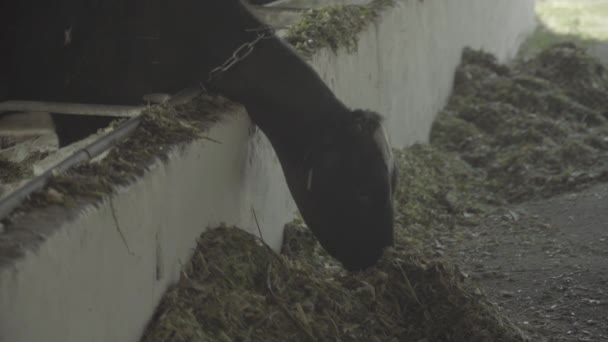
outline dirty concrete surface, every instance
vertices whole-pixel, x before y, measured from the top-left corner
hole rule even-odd
[[[535,332],[537,339],[543,341],[608,341],[608,184],[600,184],[583,191],[569,193],[545,200],[535,201],[505,208],[486,218],[479,226],[466,228],[465,239],[455,247],[453,256],[466,272],[479,283],[494,303],[508,316],[521,326]]]

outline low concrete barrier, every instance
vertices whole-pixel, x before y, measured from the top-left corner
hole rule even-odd
[[[168,163],[158,162],[136,182],[94,206],[84,204],[70,210],[57,206],[34,210],[19,218],[10,227],[12,239],[22,237],[20,251],[26,254],[22,257],[11,258],[3,253],[0,262],[0,341],[136,341],[165,290],[178,279],[182,264],[188,260],[197,238],[206,228],[224,224],[250,228],[257,234],[253,210],[262,228],[275,227],[275,233],[267,232],[264,237],[272,246],[279,246],[282,238],[277,229],[293,217],[294,207],[281,174],[280,167],[269,144],[259,132],[252,134],[251,125],[246,113],[242,110],[223,114],[223,120],[215,125],[206,135],[221,144],[200,140],[170,153]]]

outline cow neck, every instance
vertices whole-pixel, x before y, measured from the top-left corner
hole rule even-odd
[[[338,113],[333,113],[328,117],[324,117],[312,123],[309,129],[310,133],[308,137],[305,147],[301,166],[301,170],[305,172],[312,167],[313,161],[317,155],[323,153],[328,150],[328,147],[334,144],[336,140],[340,139],[340,132],[343,132],[348,120],[349,112],[340,112]]]

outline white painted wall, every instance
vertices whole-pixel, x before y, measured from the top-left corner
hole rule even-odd
[[[433,119],[445,104],[451,92],[455,67],[459,64],[463,46],[481,48],[497,56],[500,61],[507,61],[515,55],[520,44],[535,26],[534,11],[534,0],[398,0],[396,8],[385,11],[380,21],[363,32],[356,53],[350,54],[343,50],[335,54],[329,49],[322,51],[313,57],[312,64],[341,99],[349,106],[376,110],[387,118],[391,140],[395,147],[404,147],[413,143],[427,141]]]
[[[73,342],[102,341],[137,341],[146,323],[166,288],[178,279],[181,266],[190,256],[197,236],[207,228],[223,223],[238,225],[257,235],[252,209],[256,212],[265,240],[275,249],[280,247],[283,225],[293,217],[295,208],[287,190],[278,162],[269,144],[259,132],[252,135],[249,121],[242,110],[226,116],[226,120],[216,125],[208,135],[222,142],[217,144],[201,140],[173,153],[168,163],[158,163],[137,182],[94,208],[90,207],[73,220],[51,223],[57,218],[47,211],[32,212],[22,219],[23,229],[31,229],[42,224],[43,245],[23,258],[0,267],[0,342],[26,342],[49,341]],[[454,71],[464,46],[483,47],[504,59],[513,55],[524,34],[532,30],[533,0],[408,0],[385,13],[379,23],[363,32],[357,54],[321,52],[313,58],[312,63],[339,96],[350,106],[374,109],[388,116],[390,133],[396,146],[427,140],[430,123],[449,95]],[[114,216],[127,242],[128,251],[118,231]]]

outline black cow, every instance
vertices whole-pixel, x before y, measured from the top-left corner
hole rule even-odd
[[[262,25],[239,0],[191,0],[123,1],[65,0],[54,2],[24,0],[12,2],[4,13],[16,40],[3,41],[11,47],[8,75],[11,86],[6,98],[120,104],[139,104],[144,94],[162,92],[173,93],[185,87],[203,83],[211,91],[221,93],[245,106],[252,120],[268,137],[281,163],[289,188],[304,219],[324,248],[350,270],[359,270],[374,264],[393,241],[393,191],[397,177],[380,115],[369,111],[349,109],[340,101],[306,62],[274,35],[260,37]],[[214,68],[223,64],[241,45],[255,41],[251,53],[211,79],[209,75]],[[38,29],[40,36],[31,33]]]

